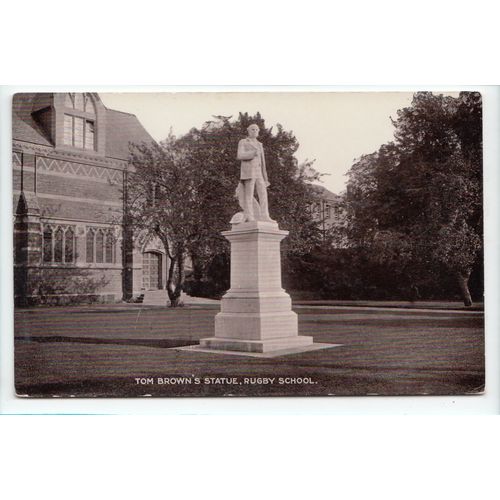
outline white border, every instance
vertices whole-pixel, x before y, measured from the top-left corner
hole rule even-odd
[[[205,87],[183,86],[174,87],[150,86],[56,86],[50,87],[30,86],[0,87],[0,229],[2,236],[0,247],[0,308],[1,326],[0,349],[0,414],[208,414],[335,414],[339,415],[416,414],[500,414],[499,325],[499,231],[498,227],[500,182],[499,172],[500,156],[498,143],[500,135],[500,88],[491,86],[362,86],[337,86],[333,87],[287,86],[258,87],[252,86],[215,86]],[[11,114],[11,98],[15,92],[46,91],[148,92],[197,91],[213,92],[228,91],[297,91],[414,91],[418,89],[438,91],[479,90],[483,95],[485,224],[486,394],[480,396],[350,397],[278,398],[188,398],[112,399],[27,399],[14,397],[13,362],[13,284],[12,279]]]

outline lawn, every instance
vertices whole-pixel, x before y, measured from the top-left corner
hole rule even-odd
[[[212,336],[218,306],[193,306],[176,309],[130,305],[18,309],[15,314],[15,378],[17,395],[39,397],[58,396],[95,397],[184,396],[251,396],[402,395],[429,394],[449,395],[481,392],[484,388],[484,317],[481,311],[422,310],[378,308],[295,306],[299,319],[299,334],[313,336],[315,342],[341,344],[333,348],[266,359],[216,353],[195,352],[176,348],[197,344],[200,338]]]

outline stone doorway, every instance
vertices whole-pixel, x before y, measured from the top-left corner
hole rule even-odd
[[[155,290],[162,289],[162,255],[157,252],[145,252],[143,255],[143,290]]]

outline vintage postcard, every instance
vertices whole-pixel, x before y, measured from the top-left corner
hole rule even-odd
[[[483,182],[482,95],[473,91],[434,92],[416,90],[411,92],[201,92],[125,93],[68,92],[20,93],[13,96],[12,133],[15,335],[15,389],[18,397],[93,397],[461,395],[485,392],[483,241]]]

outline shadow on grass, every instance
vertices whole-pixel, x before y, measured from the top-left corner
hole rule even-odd
[[[181,347],[198,344],[198,340],[180,339],[173,338],[165,339],[108,339],[81,337],[47,336],[41,337],[31,337],[27,338],[23,337],[16,337],[15,340],[21,342],[52,343],[74,343],[83,344],[104,345],[139,346],[153,348],[168,348]]]

